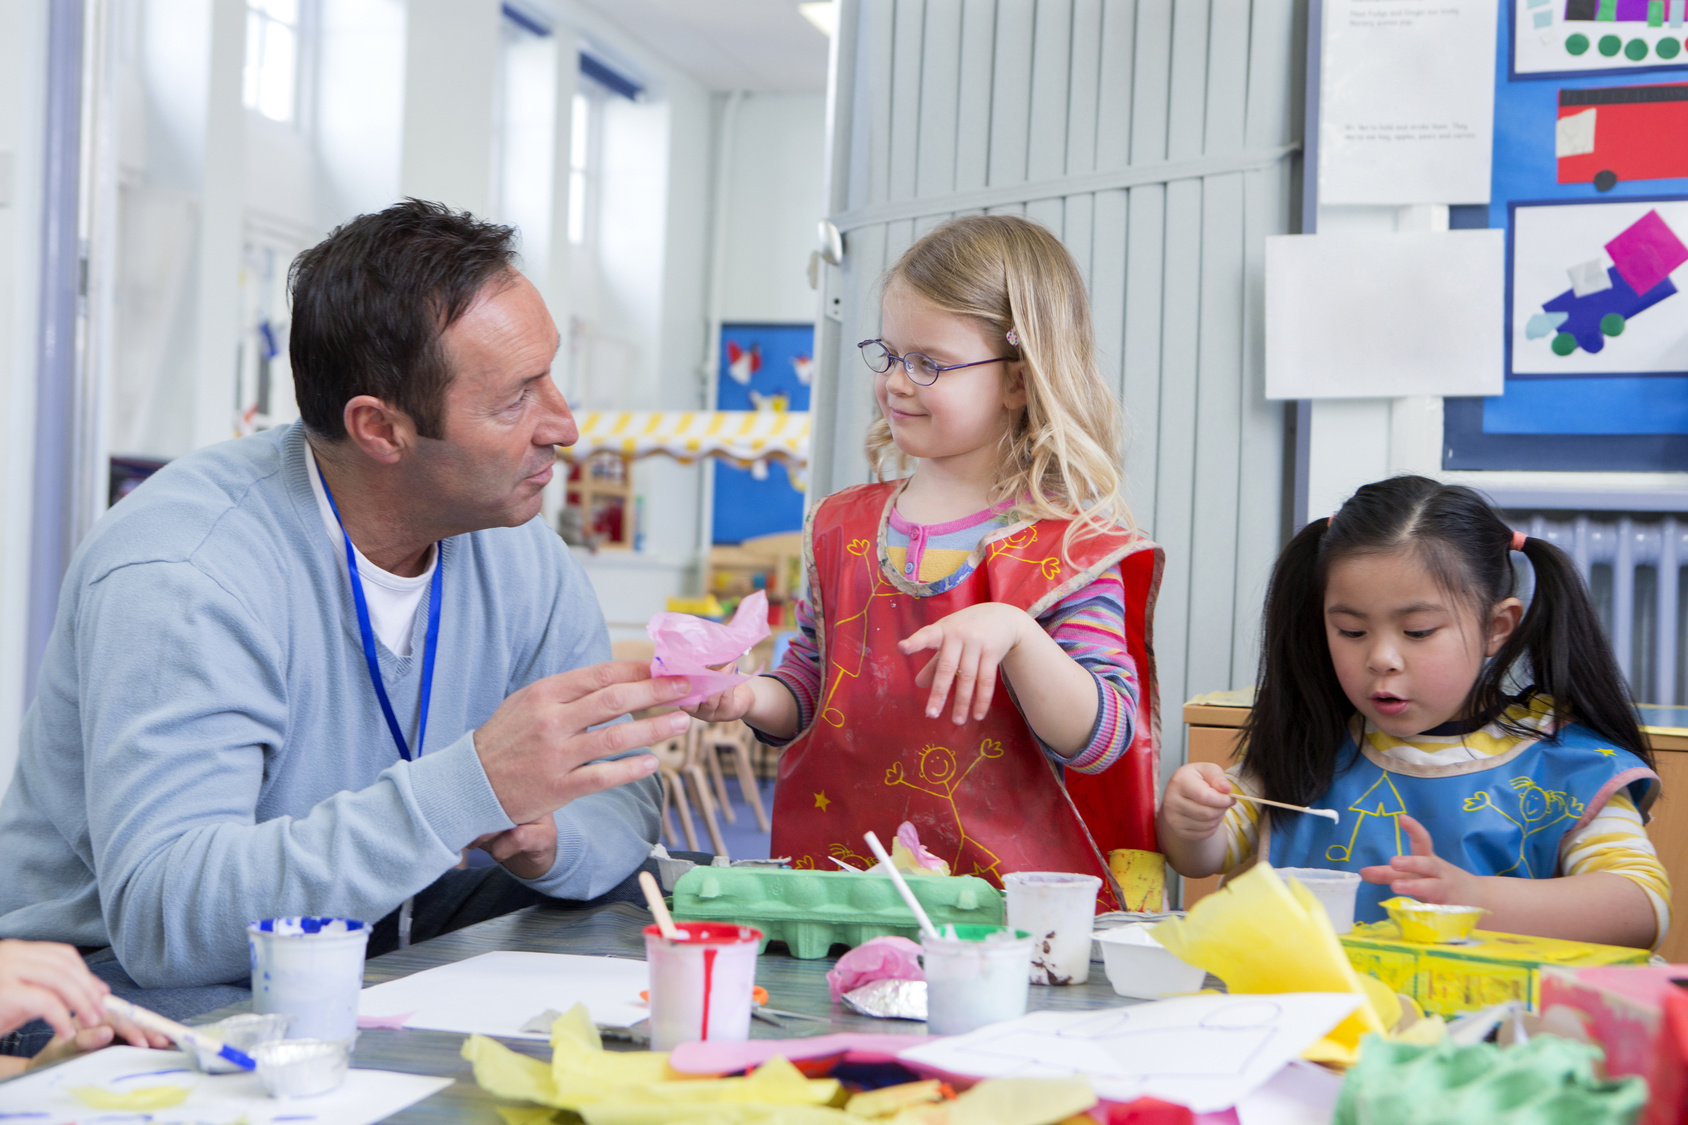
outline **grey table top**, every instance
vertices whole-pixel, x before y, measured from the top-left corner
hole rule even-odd
[[[364,984],[373,985],[487,952],[501,950],[622,956],[644,960],[642,928],[652,920],[646,911],[623,903],[591,910],[569,911],[536,907],[485,922],[368,961]],[[402,1125],[433,1125],[448,1121],[504,1125],[495,1110],[496,1100],[476,1085],[469,1064],[460,1056],[464,1035],[424,1030],[364,1031],[354,1053],[353,1066],[451,1078],[454,1084],[389,1119]],[[833,959],[799,960],[781,952],[768,952],[759,959],[756,980],[770,993],[770,1007],[828,1017],[829,1023],[787,1020],[781,1029],[753,1020],[752,1038],[790,1038],[839,1032],[919,1034],[925,1026],[907,1021],[883,1021],[857,1015],[831,1003],[825,975]],[[1029,1009],[1093,1009],[1129,1003],[1115,994],[1096,964],[1086,985],[1059,987],[1031,986]],[[536,1041],[502,1040],[508,1047],[548,1061],[549,1046]],[[207,1014],[205,1023],[245,1009],[242,1005]]]

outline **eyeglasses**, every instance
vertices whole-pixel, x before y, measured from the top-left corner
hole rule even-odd
[[[926,386],[933,384],[942,372],[997,362],[1013,362],[1013,357],[1004,356],[966,363],[946,365],[939,365],[930,357],[918,352],[912,352],[905,356],[896,355],[885,346],[882,340],[870,339],[859,343],[858,348],[868,367],[876,373],[882,374],[890,370],[893,363],[901,363],[911,381],[919,385]]]

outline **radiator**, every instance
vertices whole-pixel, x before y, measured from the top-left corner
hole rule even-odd
[[[1688,564],[1688,519],[1672,516],[1510,511],[1505,514],[1510,526],[1564,549],[1583,576],[1619,666],[1638,702],[1680,706],[1688,702],[1688,585],[1683,567]],[[1526,597],[1530,584],[1528,566],[1521,568],[1521,585]]]

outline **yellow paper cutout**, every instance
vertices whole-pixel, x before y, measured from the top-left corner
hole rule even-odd
[[[1274,869],[1262,862],[1197,903],[1185,918],[1162,922],[1149,933],[1176,956],[1223,979],[1231,992],[1262,994],[1297,992],[1357,993],[1367,1000],[1306,1054],[1317,1061],[1353,1062],[1357,1058],[1360,1038],[1367,1033],[1383,1034],[1389,1026],[1359,974],[1352,968],[1322,906],[1306,888],[1292,878],[1287,885]]]
[[[848,1113],[867,1118],[885,1117],[911,1107],[926,1105],[942,1101],[941,1084],[937,1079],[909,1083],[858,1093],[850,1097],[844,1108]]]
[[[109,1110],[148,1111],[169,1108],[182,1104],[192,1092],[193,1088],[171,1084],[145,1087],[121,1093],[100,1087],[87,1086],[72,1088],[69,1092],[80,1101],[93,1108]]]

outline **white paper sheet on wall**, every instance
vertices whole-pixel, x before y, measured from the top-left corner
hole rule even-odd
[[[1325,0],[1320,82],[1318,195],[1320,204],[1471,204],[1489,201],[1497,18],[1495,0]]]
[[[1502,394],[1504,355],[1504,233],[1496,229],[1441,232],[1269,236],[1266,255],[1266,392],[1269,399],[1395,397],[1414,395],[1475,396]]]

